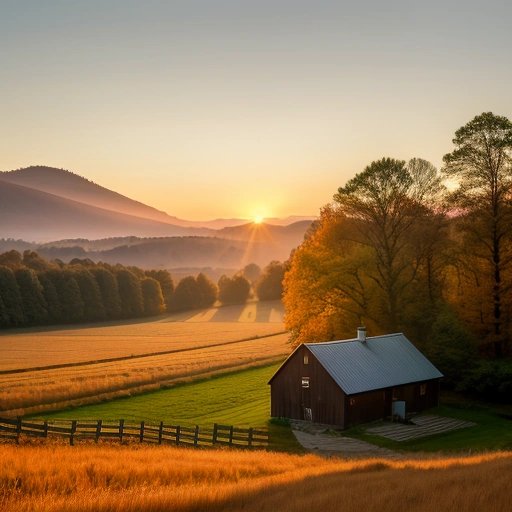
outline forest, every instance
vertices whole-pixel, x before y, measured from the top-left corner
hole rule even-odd
[[[512,123],[505,117],[482,113],[455,132],[453,151],[443,156],[444,167],[439,171],[427,161],[416,157],[408,162],[391,158],[383,158],[372,163],[335,192],[332,203],[323,208],[319,219],[307,233],[305,241],[292,255],[284,282],[285,321],[294,345],[305,342],[353,338],[357,325],[365,325],[370,335],[403,331],[445,374],[444,384],[460,390],[474,392],[487,398],[510,401],[512,396],[511,334],[512,328]]]
[[[185,277],[175,284],[168,270],[144,270],[134,266],[112,265],[105,263],[95,263],[88,259],[74,259],[67,263],[57,260],[48,261],[33,251],[25,250],[22,254],[14,250],[0,254],[0,327],[15,327],[125,319],[158,315],[163,313],[210,307],[218,301],[222,304],[244,304],[253,292],[262,300],[280,299],[284,267],[280,262],[272,262],[262,270],[255,264],[249,264],[233,276],[221,276],[217,285],[203,273]]]

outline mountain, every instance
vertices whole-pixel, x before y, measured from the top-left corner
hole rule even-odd
[[[74,238],[78,235],[84,238],[101,238],[132,235],[141,236],[165,236],[208,235],[213,233],[208,229],[187,228],[100,208],[31,188],[4,181],[0,178],[0,237],[20,239],[39,242],[69,238]]]

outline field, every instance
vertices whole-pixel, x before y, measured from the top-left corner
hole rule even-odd
[[[0,508],[5,512],[63,512],[200,511],[255,511],[310,512],[314,510],[363,510],[367,512],[436,512],[440,510],[502,512],[510,510],[509,486],[512,469],[512,453],[508,452],[462,458],[407,460],[393,461],[376,459],[352,461],[262,452],[222,450],[198,450],[167,447],[130,447],[85,445],[74,447],[59,446],[0,445]]]
[[[128,398],[114,400],[103,404],[84,406],[79,408],[43,415],[46,418],[92,419],[96,418],[117,420],[122,418],[128,421],[166,422],[183,425],[199,424],[206,427],[216,422],[222,424],[242,426],[265,426],[270,416],[270,390],[267,382],[280,365],[272,365],[215,377],[205,380]]]
[[[11,414],[26,414],[97,402],[159,388],[163,386],[210,376],[225,371],[256,366],[282,359],[289,353],[288,335],[283,333],[282,313],[277,303],[253,303],[245,306],[236,306],[199,311],[138,323],[5,334],[0,337],[0,410]]]

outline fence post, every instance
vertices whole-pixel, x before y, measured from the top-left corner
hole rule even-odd
[[[212,444],[216,444],[217,440],[218,432],[217,433],[218,428],[218,424],[216,423],[214,423],[213,430],[212,440]]]
[[[100,418],[97,422],[95,440],[95,442],[98,443],[99,438],[100,438],[102,426],[102,421]]]
[[[21,433],[22,425],[22,419],[19,415],[17,418],[16,429],[16,444],[19,444],[19,438]]]
[[[233,443],[233,428],[235,427],[231,426],[230,428],[229,439],[229,444],[232,445]]]
[[[120,419],[119,422],[119,433],[120,443],[122,444],[123,439],[124,427],[124,419]]]
[[[177,426],[176,427],[176,445],[179,445],[180,439],[180,430],[181,430],[179,425]]]
[[[144,421],[141,421],[140,427],[140,431],[139,438],[140,443],[142,443],[144,438],[144,428],[145,424]]]
[[[47,438],[48,436],[48,422],[46,419],[44,422],[44,437]]]
[[[77,420],[72,420],[71,428],[70,433],[70,445],[73,446],[74,446],[74,436],[76,431],[77,425]]]
[[[163,421],[160,422],[158,437],[158,444],[162,444],[163,428]]]
[[[194,446],[197,447],[198,443],[199,430],[199,426],[197,424],[195,428],[194,439]]]
[[[248,446],[251,447],[252,447],[253,437],[253,428],[251,427],[249,428],[248,441]]]

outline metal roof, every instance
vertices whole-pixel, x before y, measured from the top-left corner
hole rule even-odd
[[[364,343],[356,339],[352,340],[305,344],[344,392],[348,395],[415,382],[439,378],[443,376],[427,358],[401,333],[387,335],[368,337]]]

